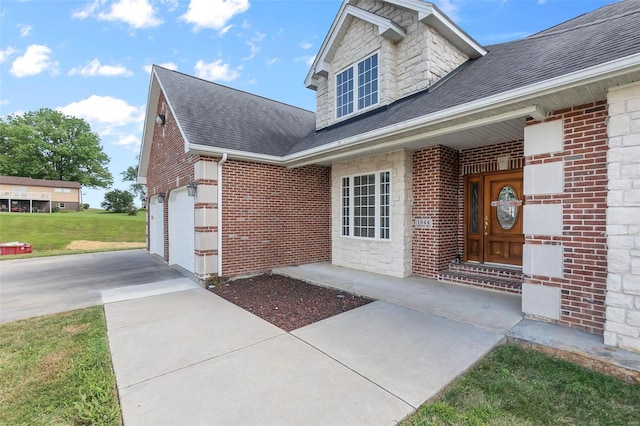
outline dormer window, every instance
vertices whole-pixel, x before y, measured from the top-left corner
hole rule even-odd
[[[354,112],[354,86],[357,87],[357,98],[355,103],[356,111],[360,111],[378,103],[378,54],[376,53],[356,64],[339,73],[336,77],[336,117],[338,118],[346,116]],[[354,85],[354,77],[356,81]]]

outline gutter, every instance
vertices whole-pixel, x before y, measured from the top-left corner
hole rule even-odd
[[[223,195],[222,186],[222,168],[223,164],[227,161],[227,152],[222,153],[222,159],[218,162],[217,179],[217,198],[217,207],[218,213],[217,218],[218,222],[217,227],[217,236],[218,240],[217,249],[217,259],[218,263],[217,272],[217,276],[220,277],[222,276],[222,193]]]

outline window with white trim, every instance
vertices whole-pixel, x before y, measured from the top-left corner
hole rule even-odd
[[[346,236],[380,239],[390,239],[390,197],[391,183],[389,170],[361,175],[343,177],[341,181],[341,235]]]
[[[355,102],[355,111],[363,110],[378,103],[378,54],[376,53],[341,72],[336,77],[336,117],[339,118],[350,114],[354,112],[354,87],[357,87],[357,102]]]

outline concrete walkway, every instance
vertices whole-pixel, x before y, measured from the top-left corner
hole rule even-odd
[[[114,291],[104,295],[109,341],[126,425],[219,425],[381,425],[394,424],[405,417],[480,359],[508,336],[530,342],[540,341],[597,350],[597,337],[546,324],[523,320],[518,296],[447,284],[419,278],[398,279],[349,270],[324,263],[277,269],[273,272],[375,298],[375,302],[288,333],[203,289],[173,287],[162,294],[150,295],[151,287]],[[636,359],[623,351],[611,351],[623,363],[635,366]]]
[[[454,307],[452,317],[430,312],[428,306],[435,303],[418,286],[411,291],[391,291],[381,300],[288,333],[203,289],[195,288],[149,296],[142,293],[127,300],[127,295],[110,294],[111,302],[105,304],[109,339],[125,423],[129,425],[159,424],[290,425],[377,425],[394,424],[406,416],[481,358],[504,339],[503,329],[512,328],[521,318],[516,311],[517,299],[512,296],[497,302],[472,289],[470,293],[444,288],[433,294],[442,304]],[[480,321],[480,326],[474,325],[471,314],[463,312],[465,305],[480,316],[493,316],[496,321]],[[373,297],[374,284],[365,294]],[[342,281],[354,282],[346,275]]]

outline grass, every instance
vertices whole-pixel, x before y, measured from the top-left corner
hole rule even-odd
[[[145,242],[145,212],[140,212],[135,216],[129,216],[125,213],[111,213],[97,209],[90,209],[85,211],[65,213],[40,213],[36,214],[18,213],[0,213],[0,242],[8,242],[17,241],[32,244],[34,255],[3,256],[2,259],[33,257],[84,252],[79,250],[73,251],[64,249],[73,240],[83,240],[107,242]]]
[[[640,425],[640,385],[633,385],[565,361],[555,359],[535,351],[515,346],[500,346],[471,370],[447,388],[437,399],[424,404],[411,416],[401,423],[402,426],[419,425],[625,425]]]
[[[115,382],[107,340],[105,319],[102,307],[98,306],[86,309],[31,319],[12,322],[0,325],[0,424],[23,424],[118,425],[122,423]]]

